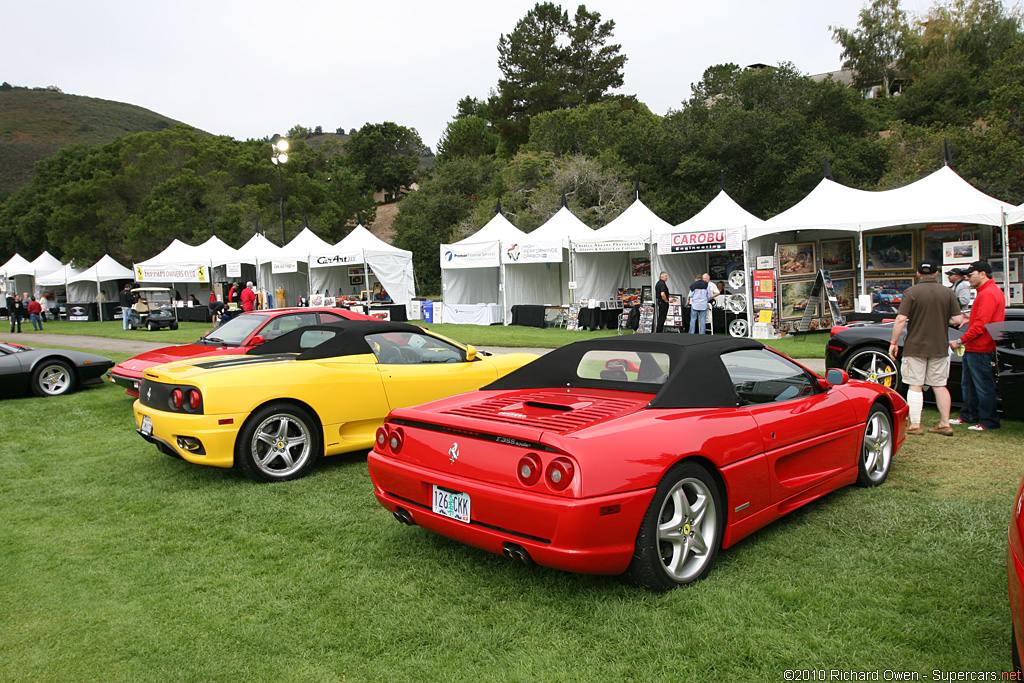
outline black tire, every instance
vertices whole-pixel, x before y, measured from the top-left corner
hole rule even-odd
[[[721,544],[726,518],[725,509],[717,481],[704,467],[691,461],[684,461],[671,469],[660,482],[641,524],[636,541],[633,559],[627,571],[631,579],[639,585],[653,591],[662,592],[701,580],[706,576],[714,564]]]
[[[319,424],[305,409],[286,403],[271,403],[257,410],[247,419],[237,437],[235,449],[235,463],[247,477],[257,482],[269,482],[293,480],[306,475],[321,453]]]
[[[126,324],[127,329],[129,330],[133,330],[137,327],[136,326],[134,322],[130,317]]]
[[[895,433],[890,412],[883,406],[876,403],[871,409],[866,420],[862,446],[858,461],[858,476],[857,485],[865,487],[880,486],[886,479],[890,471],[892,458],[895,448]]]
[[[46,397],[58,396],[69,393],[74,389],[75,379],[74,371],[69,364],[61,360],[53,359],[39,364],[33,372],[32,381],[32,390],[35,395]]]
[[[146,325],[147,328],[149,332],[155,331],[159,329],[159,325],[156,323],[152,321],[148,321]]]
[[[177,321],[175,321],[170,323],[169,328],[172,330],[177,330],[179,326]]]
[[[898,361],[891,358],[886,350],[876,346],[868,346],[852,352],[846,362],[844,368],[851,378],[873,382],[896,390],[901,380]]]

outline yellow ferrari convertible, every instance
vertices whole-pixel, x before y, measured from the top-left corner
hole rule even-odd
[[[133,409],[139,434],[163,452],[195,463],[227,468],[235,466],[253,480],[261,482],[291,480],[307,474],[319,456],[372,448],[376,431],[392,408],[407,407],[481,388],[538,357],[531,353],[492,355],[409,324],[378,321],[345,321],[304,327],[267,342],[241,356],[207,357],[146,368]]]

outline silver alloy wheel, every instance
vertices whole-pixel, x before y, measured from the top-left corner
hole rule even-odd
[[[889,355],[876,349],[867,349],[857,353],[850,358],[846,365],[847,373],[854,379],[858,379],[880,384],[895,389],[899,380],[899,374],[896,363]]]
[[[728,329],[731,336],[736,337],[746,337],[748,332],[748,327],[746,319],[735,319],[729,324]]]
[[[253,462],[258,469],[270,477],[277,478],[286,477],[303,468],[312,455],[312,446],[309,432],[305,424],[290,413],[276,413],[263,420],[256,428],[250,443],[250,451]]]
[[[56,396],[67,392],[71,385],[71,375],[67,367],[62,364],[45,365],[40,371],[38,377],[38,384],[39,388],[44,395],[51,396]]]
[[[874,410],[870,415],[865,427],[862,453],[864,474],[873,484],[877,484],[886,478],[891,462],[894,438],[891,421],[886,411],[882,410]]]
[[[707,485],[700,479],[689,477],[677,482],[666,496],[659,515],[657,536],[659,553],[664,571],[676,582],[683,583],[693,581],[713,558],[714,544],[718,531],[718,517],[713,495]]]

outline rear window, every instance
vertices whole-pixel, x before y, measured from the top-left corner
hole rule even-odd
[[[593,350],[584,354],[579,363],[576,371],[579,378],[584,379],[624,382],[633,382],[645,384],[664,384],[671,370],[669,355],[664,353],[603,350]]]

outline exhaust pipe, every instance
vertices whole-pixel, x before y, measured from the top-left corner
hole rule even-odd
[[[408,525],[413,525],[415,524],[410,513],[406,510],[404,508],[398,507],[393,513],[394,518],[399,522]]]
[[[503,544],[502,551],[503,556],[509,559],[524,565],[532,563],[532,559],[526,549],[522,546],[514,543],[507,542]]]

